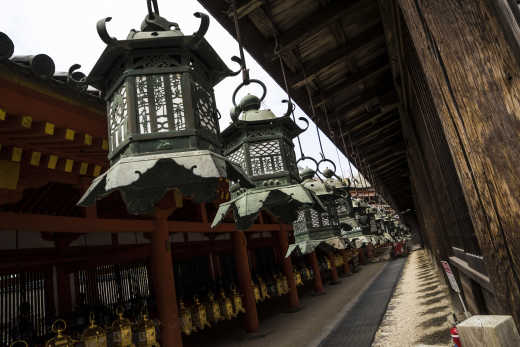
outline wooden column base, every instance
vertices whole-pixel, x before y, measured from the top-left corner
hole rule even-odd
[[[243,302],[245,310],[244,323],[245,330],[249,333],[258,331],[259,325],[256,303],[253,290],[250,270],[248,258],[247,243],[245,235],[243,231],[236,230],[232,233],[233,249],[239,286],[240,290],[243,296]]]
[[[307,258],[313,270],[314,276],[313,284],[314,290],[314,294],[317,295],[321,295],[325,294],[323,287],[323,284],[316,254],[317,253],[313,252],[309,254],[308,253]]]
[[[151,262],[154,290],[157,303],[158,313],[161,326],[161,346],[168,347],[182,347],[182,339],[177,304],[171,248],[171,244],[169,238],[168,223],[167,219],[176,207],[175,201],[167,194],[155,212],[155,229],[152,233],[152,243]]]

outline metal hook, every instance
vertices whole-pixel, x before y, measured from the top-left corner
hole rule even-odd
[[[303,121],[305,124],[306,122],[306,125],[304,129],[303,127],[303,131],[305,131],[309,128],[310,124],[308,120],[304,117],[299,117],[298,120]]]
[[[289,100],[284,99],[283,101],[282,99],[282,103],[287,103],[287,110],[283,117],[287,117],[290,116],[293,111],[294,111],[295,107],[291,101]]]
[[[207,32],[209,27],[209,16],[205,14],[200,12],[195,12],[194,16],[201,19],[201,22],[198,30],[192,35],[192,39],[190,43],[190,45],[194,47],[198,46]]]
[[[328,159],[323,156],[323,153],[320,154],[322,154],[322,158],[318,163],[318,172],[326,177],[327,177],[324,173],[324,172],[319,169],[319,165],[323,163],[324,162],[328,162],[332,164],[333,168],[332,173],[333,171],[333,177],[334,175],[337,179],[338,177],[336,174],[336,165],[332,160]]]
[[[236,71],[230,73],[228,76],[236,76],[242,72],[243,68],[243,62],[241,58],[236,56],[232,56],[231,59],[234,62],[240,65],[240,69]]]
[[[96,25],[97,30],[98,34],[102,41],[106,43],[107,45],[112,44],[117,42],[117,39],[109,35],[106,27],[106,23],[112,20],[112,17],[107,17],[98,21]]]

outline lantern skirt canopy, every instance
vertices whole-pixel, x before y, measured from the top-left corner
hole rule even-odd
[[[88,83],[103,92],[107,105],[110,169],[96,179],[78,203],[83,206],[88,205],[116,190],[120,191],[129,213],[139,214],[148,213],[169,189],[179,189],[183,194],[192,196],[196,202],[214,201],[223,182],[229,179],[238,182],[245,186],[253,186],[242,169],[219,154],[222,147],[213,87],[224,78],[233,74],[203,37],[209,26],[209,16],[199,13],[194,14],[202,20],[199,30],[192,35],[183,35],[177,24],[166,20],[149,7],[149,12],[141,26],[141,31],[131,30],[126,40],[117,40],[108,34],[106,24],[111,18],[100,20],[97,25],[98,33],[107,46],[87,78]]]
[[[292,139],[306,130],[297,126],[290,116],[293,105],[288,102],[288,109],[284,116],[278,118],[269,110],[260,110],[261,99],[248,93],[232,111],[231,116],[233,123],[223,131],[222,135],[225,143],[224,152],[226,158],[243,169],[256,187],[250,188],[246,187],[241,183],[236,183],[231,186],[231,200],[220,205],[211,227],[217,226],[224,219],[228,212],[232,209],[237,228],[244,230],[250,227],[254,222],[261,210],[265,209],[285,223],[291,223],[297,218],[299,209],[305,206],[319,206],[325,208],[313,192],[301,185],[297,167]],[[265,85],[258,80],[251,80],[260,84],[264,89],[265,97]]]

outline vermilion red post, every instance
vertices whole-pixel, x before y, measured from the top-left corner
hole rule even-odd
[[[56,270],[57,296],[58,311],[59,315],[63,315],[72,311],[72,300],[71,285],[69,277],[65,269],[65,264],[57,264],[55,267]],[[64,251],[68,244],[70,240],[63,238],[59,238],[55,240],[56,253],[61,255]]]
[[[316,254],[313,250],[313,252],[307,255],[308,260],[313,270],[314,276],[314,280],[313,282],[315,294],[320,294],[324,293],[323,284]]]
[[[233,249],[240,290],[243,295],[243,299],[245,311],[244,324],[247,332],[254,332],[258,330],[259,324],[253,288],[251,284],[251,276],[248,258],[247,245],[246,238],[243,231],[236,230],[232,233]]]
[[[161,325],[161,346],[168,347],[182,347],[182,340],[177,305],[171,249],[169,238],[167,219],[168,215],[172,212],[172,209],[167,210],[157,209],[155,215],[155,221],[156,227],[152,234],[152,251],[151,255],[152,259],[152,264],[153,282],[159,317]]]
[[[331,264],[331,283],[334,284],[339,282],[339,279],[336,264],[335,266],[335,261],[333,253],[328,253],[327,256],[328,257]]]
[[[292,262],[291,257],[285,257],[286,253],[288,249],[288,232],[284,226],[280,224],[280,229],[278,233],[278,237],[280,249],[280,256],[282,260],[283,271],[285,276],[287,277],[289,288],[288,299],[289,297],[289,309],[296,309],[300,306],[297,288],[293,270]]]
[[[58,298],[58,310],[60,315],[66,314],[72,311],[72,306],[71,289],[69,277],[64,268],[64,264],[57,264],[56,267],[56,271]]]
[[[346,250],[342,250],[341,252],[343,257],[344,264],[343,265],[343,270],[346,276],[351,274],[350,266],[349,265],[347,252]]]

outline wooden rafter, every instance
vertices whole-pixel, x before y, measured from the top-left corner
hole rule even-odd
[[[303,86],[307,83],[312,80],[332,66],[344,60],[354,56],[360,52],[376,44],[382,43],[384,40],[383,32],[379,24],[370,28],[348,42],[348,44],[327,52],[312,60],[306,63],[306,72],[307,78],[291,81],[290,83],[293,88],[299,88]]]
[[[303,19],[297,24],[279,37],[280,49],[282,51],[295,48],[300,43],[308,37],[317,33],[341,18],[348,21],[352,19],[356,14],[357,7],[366,2],[362,0],[356,0],[352,1],[336,1]],[[272,59],[276,59],[274,55]]]

